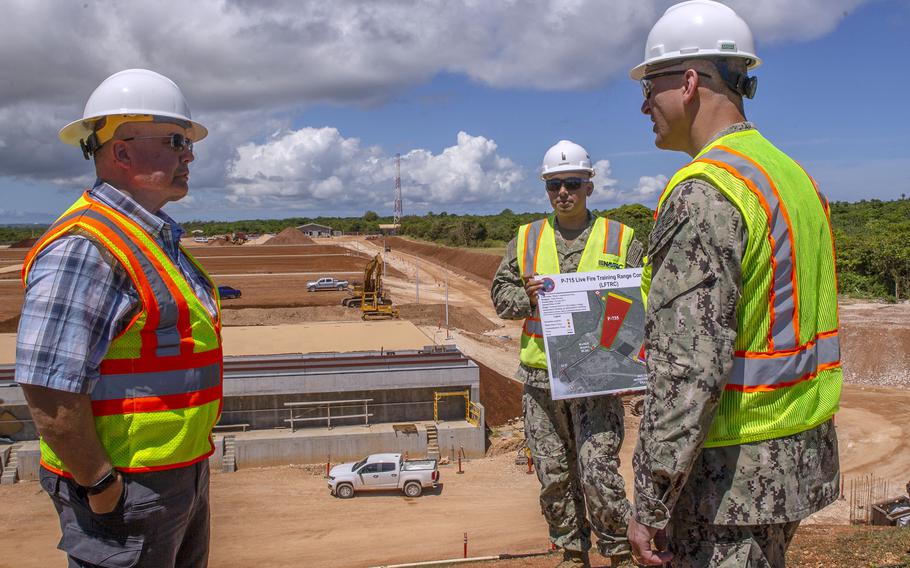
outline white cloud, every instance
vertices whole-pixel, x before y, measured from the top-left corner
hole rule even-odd
[[[229,164],[227,177],[228,199],[235,204],[267,208],[276,208],[359,211],[379,207],[388,209],[394,198],[395,157],[374,146],[364,147],[358,138],[345,138],[337,129],[329,127],[315,128],[306,127],[275,135],[261,144],[246,143],[238,148],[236,158]],[[514,198],[525,173],[512,161],[497,154],[497,145],[493,140],[459,131],[455,144],[436,154],[426,149],[414,149],[401,155],[403,196],[409,207],[419,210],[449,205],[502,203]]]
[[[313,104],[376,106],[441,73],[456,73],[493,88],[575,89],[600,87],[609,80],[626,80],[626,70],[640,60],[649,27],[674,0],[527,0],[519,2],[424,0],[417,2],[299,2],[295,0],[160,0],[155,2],[12,0],[3,3],[4,16],[0,22],[0,122],[8,126],[0,134],[0,175],[69,186],[82,184],[92,173],[77,149],[65,147],[55,139],[58,128],[80,115],[88,95],[106,75],[128,67],[150,67],[174,79],[184,90],[196,117],[212,128],[211,138],[198,147],[200,160],[193,167],[194,188],[222,188],[230,167],[232,176],[243,175],[249,164],[237,160],[238,151],[307,151],[306,142],[284,137],[284,143],[251,144],[273,131],[287,132],[290,119]],[[483,192],[516,185],[491,140],[470,137],[436,156],[417,149],[409,156],[414,185],[430,192],[413,198],[452,200],[457,193],[479,200]],[[810,40],[830,32],[851,11],[868,0],[728,0],[750,23],[761,47],[773,42]],[[314,166],[310,172],[282,172],[281,155],[256,157],[273,176],[309,174],[306,193],[317,199],[354,180],[366,187],[378,187],[375,175],[388,182],[388,157],[349,140],[360,166]],[[280,198],[276,183],[258,179],[248,182],[232,181],[231,193],[236,199]],[[443,167],[466,167],[450,172],[446,181]],[[313,174],[339,171],[318,181]],[[605,194],[617,189],[605,183]],[[371,155],[380,165],[368,166]]]

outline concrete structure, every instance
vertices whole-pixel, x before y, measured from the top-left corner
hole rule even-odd
[[[481,457],[485,452],[484,412],[479,403],[479,367],[452,346],[432,346],[410,349],[332,353],[226,356],[224,370],[224,402],[221,421],[216,428],[217,445],[213,464],[220,468],[226,445],[221,440],[230,437],[230,468],[238,468],[286,464],[352,461],[370,453],[399,452],[421,457],[428,452],[428,439],[438,440],[438,450],[443,457],[463,448],[466,457]],[[1,464],[15,463],[18,479],[37,479],[38,460],[36,431],[27,410],[21,388],[13,382],[14,365],[0,366],[0,437],[21,444],[6,447]],[[462,395],[439,397],[434,415],[434,400],[436,393],[467,393],[468,401]],[[466,420],[468,407],[479,421],[476,425]]]
[[[331,237],[333,232],[331,227],[314,223],[309,223],[298,226],[297,229],[310,237]]]

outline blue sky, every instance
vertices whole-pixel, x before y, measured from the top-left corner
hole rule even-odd
[[[0,198],[0,222],[46,222],[73,200],[80,187],[91,182],[91,165],[55,138],[56,129],[76,117],[92,89],[109,74],[126,67],[148,67],[171,77],[183,88],[196,118],[208,126],[213,134],[198,145],[191,180],[191,198],[165,207],[178,220],[363,214],[366,209],[391,214],[395,152],[401,152],[405,213],[452,212],[544,211],[547,204],[536,172],[545,149],[563,137],[583,144],[599,165],[596,208],[638,202],[653,207],[663,183],[688,157],[655,149],[648,118],[640,114],[641,89],[626,76],[628,68],[639,62],[648,28],[671,2],[660,0],[623,0],[571,3],[552,0],[529,2],[520,14],[504,3],[481,9],[457,3],[425,3],[404,21],[399,4],[344,2],[326,8],[275,0],[268,11],[251,2],[203,0],[182,16],[183,3],[165,2],[130,10],[104,0],[67,15],[45,1],[14,3],[0,41],[6,95],[0,94]],[[910,47],[910,2],[903,0],[766,0],[730,2],[752,26],[762,60],[757,98],[746,103],[747,114],[771,140],[803,164],[832,200],[893,199],[910,193],[910,141],[907,97],[910,75],[899,65]],[[62,21],[75,22],[73,34],[42,43]],[[105,9],[113,9],[126,25],[106,25]],[[86,43],[79,33],[80,24],[96,31],[97,41]],[[183,36],[196,21],[206,23],[207,34]],[[160,18],[163,29],[152,34],[141,23]],[[187,39],[161,44],[162,31]]]

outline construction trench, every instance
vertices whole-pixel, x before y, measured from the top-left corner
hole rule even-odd
[[[386,261],[386,288],[400,311],[400,320],[361,322],[358,311],[339,306],[345,292],[306,293],[305,283],[322,275],[357,280],[367,260],[382,251],[382,242],[353,237],[301,241],[287,232],[279,245],[203,245],[189,249],[216,277],[216,282],[242,289],[242,298],[224,302],[226,364],[224,413],[212,457],[212,566],[255,565],[368,566],[462,557],[464,533],[468,534],[471,556],[543,552],[547,546],[547,530],[537,503],[537,481],[515,457],[521,447],[521,386],[510,379],[517,364],[518,323],[498,319],[489,303],[489,280],[499,258],[392,238]],[[871,510],[870,503],[904,488],[910,468],[910,416],[901,410],[910,404],[910,306],[848,302],[841,306],[845,383],[838,423],[845,498],[807,520],[804,524],[845,525]],[[15,551],[15,566],[60,565],[65,555],[55,548],[60,531],[52,505],[31,475],[37,468],[37,452],[30,451],[34,434],[16,387],[11,385],[15,327],[22,298],[17,269],[26,249],[0,249],[0,331],[0,419],[0,436],[14,442],[0,444],[0,551]],[[442,487],[417,499],[382,493],[346,501],[330,498],[323,477],[326,466],[384,450],[425,456],[433,427],[440,457],[451,459],[463,446],[467,459],[459,476],[455,463],[441,467]],[[637,435],[637,418],[627,413],[621,470],[629,487],[631,456]],[[437,417],[433,416],[434,394],[464,392],[481,416],[477,427],[468,422],[463,394],[437,400]],[[7,553],[0,553],[0,567],[11,561]]]

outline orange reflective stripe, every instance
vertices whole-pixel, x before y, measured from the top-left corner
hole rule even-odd
[[[198,353],[168,357],[152,357],[144,359],[106,359],[102,361],[100,371],[101,375],[116,374],[126,374],[131,373],[169,371],[201,367],[221,362],[222,358],[222,349],[218,348]]]
[[[748,162],[763,175],[774,195],[780,205],[779,209],[786,223],[790,244],[789,248],[791,266],[790,271],[792,290],[793,309],[792,314],[795,343],[799,342],[800,333],[799,318],[799,298],[797,277],[794,233],[789,213],[772,178],[760,164],[751,158],[740,152],[723,145],[718,145],[713,148],[728,152]],[[732,175],[745,182],[747,178],[736,170]],[[774,346],[774,335],[768,337],[771,341],[770,346]],[[773,220],[773,216],[768,215],[769,228]],[[773,321],[769,329],[774,328]],[[772,259],[774,258],[773,249],[772,247]],[[750,189],[755,187],[753,183]],[[772,302],[772,314],[774,310]]]
[[[543,338],[543,332],[541,320],[538,318],[526,318],[523,327],[523,333],[528,336],[534,338]]]
[[[536,231],[536,239],[534,251],[533,262],[533,273],[537,275],[537,268],[539,255],[539,251],[540,245],[543,239],[542,238],[544,227],[548,222],[547,220],[543,220],[542,224],[540,226],[539,230]]]
[[[608,252],[608,247],[610,232],[610,224],[606,218],[602,218],[605,226],[604,229],[604,243],[602,252],[605,254]]]
[[[181,355],[191,355],[195,344],[192,337],[192,327],[190,321],[189,307],[184,296],[176,282],[167,271],[161,263],[158,256],[141,241],[133,236],[132,231],[145,232],[136,223],[103,204],[87,196],[105,215],[110,221],[119,226],[124,233],[130,236],[133,243],[146,257],[153,265],[161,277],[173,297],[178,309],[177,328],[180,338]],[[160,254],[166,256],[163,250],[152,239],[152,242]]]
[[[43,249],[54,240],[71,229],[73,225],[66,225],[66,228],[59,224],[59,218],[39,239],[28,252],[23,262],[21,273],[21,277],[24,288],[26,285],[26,278],[29,271],[34,260]],[[88,206],[75,209],[62,217],[68,217],[78,212],[86,210]]]
[[[130,398],[124,399],[91,401],[92,408],[94,417],[104,416],[142,413],[184,409],[190,407],[200,406],[220,399],[222,395],[222,384],[207,389],[193,392],[172,395]]]
[[[174,469],[191,465],[206,459],[214,453],[214,445],[208,452],[194,459],[178,463],[159,466],[145,467],[114,467],[117,471],[129,473],[137,473],[159,471]],[[48,464],[43,458],[39,460],[41,465],[46,469],[58,475],[70,479],[74,479],[71,473]]]
[[[118,235],[112,232],[110,228],[92,219],[83,217],[78,220],[79,225],[90,231],[95,231],[113,243],[129,263],[126,267],[143,302],[147,316],[145,324],[140,331],[142,339],[140,351],[142,357],[154,358],[157,344],[157,337],[155,331],[159,323],[160,313],[157,299],[150,286],[144,271],[136,258],[128,253],[129,247]]]
[[[800,383],[809,380],[816,378],[820,373],[826,370],[837,368],[841,366],[840,362],[828,363],[820,366],[814,371],[792,381],[765,385],[750,386],[731,384],[728,383],[725,387],[726,390],[738,391],[746,393],[763,392],[771,392],[783,388],[789,387]]]
[[[785,357],[812,347],[819,339],[824,339],[838,335],[838,330],[832,330],[818,333],[814,338],[803,345],[789,349],[763,352],[749,351],[736,351],[734,356],[749,358],[762,358]]]

